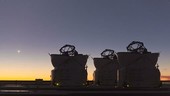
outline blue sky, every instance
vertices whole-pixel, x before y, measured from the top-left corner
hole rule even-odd
[[[170,48],[169,39],[170,33],[170,0],[0,0],[0,61],[0,75],[9,74],[1,78],[9,79],[26,78],[26,74],[30,78],[41,78],[50,79],[50,72],[53,68],[51,64],[50,59],[48,53],[59,53],[59,49],[66,44],[71,44],[76,46],[76,50],[80,53],[89,55],[92,57],[100,57],[100,53],[107,48],[112,49],[118,52],[126,51],[126,46],[132,41],[142,41],[147,49],[152,52],[160,52],[160,56],[158,62],[162,75],[170,75],[170,70],[169,72],[170,64],[169,66]],[[93,61],[90,59],[88,63],[88,68],[90,75],[94,70]],[[20,54],[17,53],[17,50],[21,50]]]

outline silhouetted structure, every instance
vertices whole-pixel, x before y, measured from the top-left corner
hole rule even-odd
[[[78,86],[84,86],[86,83],[87,79],[87,75],[86,64],[88,56],[87,55],[79,54],[78,53],[73,45],[64,45],[60,50],[61,54],[51,54],[51,60],[53,67],[54,65],[54,70],[52,70],[51,75],[52,84],[58,86],[73,86],[71,87]]]
[[[160,80],[160,72],[157,65],[156,66],[159,55],[159,53],[154,53],[148,52],[146,48],[145,48],[143,43],[138,41],[134,41],[128,45],[127,50],[130,52],[118,52],[118,57],[120,66],[119,69],[119,85],[122,87],[159,87],[161,83]]]
[[[105,50],[101,53],[102,58],[94,58],[93,61],[94,59],[94,64],[96,68],[96,70],[94,72],[94,81],[96,85],[103,86],[109,86],[113,87],[117,85],[117,77],[118,63],[116,53],[113,51],[115,50],[107,49]]]
[[[108,49],[104,50],[101,54],[102,58],[93,58],[96,69],[94,72],[94,84],[99,86],[114,87],[118,86],[121,87],[135,87],[142,88],[146,87],[149,88],[158,87],[161,85],[160,78],[160,72],[158,68],[157,62],[159,55],[159,53],[152,53],[147,50],[142,42],[136,41],[131,42],[127,47],[127,51],[129,52],[119,52],[116,54],[114,50]],[[78,53],[73,45],[64,45],[60,50],[60,54],[50,54],[51,58],[52,65],[54,66],[54,70],[52,70],[51,75],[52,84],[58,86],[73,86],[71,87],[78,86],[83,86],[87,84],[87,75],[86,64],[88,56],[87,55],[79,54]]]

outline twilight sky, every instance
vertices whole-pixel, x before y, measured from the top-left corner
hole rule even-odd
[[[139,41],[143,42],[148,51],[155,52],[160,52],[160,56],[158,62],[161,73],[162,76],[166,77],[170,76],[170,43],[169,45],[170,37],[170,0],[0,0],[0,80],[15,80],[28,79],[33,80],[36,78],[42,78],[46,80],[50,79],[50,73],[53,68],[48,53],[57,54],[59,53],[59,50],[63,45],[68,44],[75,45],[76,49],[79,53],[86,54],[90,55],[87,64],[88,65],[89,79],[92,79],[92,74],[95,69],[91,57],[100,57],[100,53],[107,48],[112,49],[118,52],[126,51],[126,46],[132,41]]]

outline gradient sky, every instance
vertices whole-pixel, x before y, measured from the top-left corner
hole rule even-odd
[[[107,48],[112,49],[118,52],[126,51],[126,46],[132,41],[140,41],[144,43],[148,51],[155,52],[160,52],[160,56],[158,62],[161,73],[165,78],[169,78],[170,74],[170,28],[170,0],[0,0],[0,80],[19,80],[26,79],[33,80],[36,78],[41,78],[45,80],[50,80],[50,73],[53,68],[48,53],[57,54],[59,53],[59,50],[63,45],[68,44],[75,45],[76,49],[79,53],[91,55],[90,56],[87,63],[89,75],[88,78],[92,80],[92,74],[95,69],[93,63],[92,57],[100,57],[100,53]],[[20,49],[20,53],[16,52]]]

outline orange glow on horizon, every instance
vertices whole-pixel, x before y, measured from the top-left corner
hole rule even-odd
[[[161,81],[166,81],[170,80],[170,76],[161,76],[160,80],[161,78]]]
[[[45,77],[41,78],[36,78],[29,76],[28,78],[27,76],[21,77],[13,77],[15,76],[11,77],[6,77],[8,76],[4,77],[1,77],[0,80],[31,80],[40,79],[47,80],[51,80],[50,76]],[[165,81],[170,80],[170,76],[162,76],[160,77],[161,81]],[[88,80],[93,80],[93,76],[88,76]]]
[[[7,77],[5,78],[1,78],[0,80],[32,80],[39,79],[48,80],[52,80],[49,78],[37,78],[27,77],[29,78],[22,77],[24,78],[20,77]]]
[[[47,80],[51,80],[50,76],[48,76],[41,78],[36,77],[38,78],[36,78],[32,76],[20,76],[22,77],[18,76],[2,76],[4,77],[1,76],[0,80],[31,80],[40,79]],[[93,76],[88,76],[87,80],[93,80]]]

